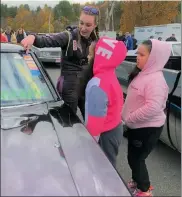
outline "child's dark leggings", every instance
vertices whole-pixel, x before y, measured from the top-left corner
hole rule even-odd
[[[119,147],[121,143],[121,141],[123,137],[123,127],[120,123],[118,126],[111,130],[104,132],[101,134],[98,142],[104,152],[114,167],[116,168],[116,159],[119,151]]]
[[[161,134],[163,127],[164,126],[160,127],[153,127],[134,129],[128,129],[128,162],[130,167],[132,171],[132,178],[137,184],[137,188],[144,192],[148,191],[150,184],[148,172],[145,162],[145,160],[154,148]]]

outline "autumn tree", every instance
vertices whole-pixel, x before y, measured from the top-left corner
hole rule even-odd
[[[6,20],[6,25],[12,27],[12,26],[14,23],[14,18],[10,17],[7,17]],[[6,27],[5,26],[5,28],[6,28]]]
[[[172,22],[178,14],[179,13],[178,9],[179,3],[179,1],[124,1],[122,5],[123,12],[120,23],[121,25],[121,32],[125,32],[127,31],[131,32],[133,31],[135,26],[147,26],[154,25],[167,24]]]
[[[46,5],[45,5],[43,9],[42,9],[38,12],[36,17],[36,21],[35,25],[37,30],[41,33],[49,33],[54,32],[54,14],[52,9]]]
[[[70,25],[69,24],[69,21],[66,17],[62,16],[61,15],[60,19],[54,21],[54,32],[60,32],[65,30],[66,26]]]
[[[11,27],[16,31],[18,28],[23,27],[25,30],[26,32],[27,29],[30,30],[30,31],[34,29],[34,19],[32,15],[32,13],[30,10],[25,7],[23,6],[25,5],[20,5],[20,6],[17,11],[17,13],[13,21],[12,22]]]
[[[114,14],[113,12],[114,24],[114,29],[115,31],[119,31],[120,29],[120,20],[122,13],[122,1],[115,1]]]

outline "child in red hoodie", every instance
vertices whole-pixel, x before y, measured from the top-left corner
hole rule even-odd
[[[85,123],[88,130],[93,137],[99,138],[98,142],[101,147],[114,167],[116,166],[116,159],[118,152],[119,146],[121,142],[122,137],[121,114],[122,109],[123,105],[123,92],[116,76],[115,71],[116,67],[120,65],[126,56],[127,50],[124,43],[120,41],[106,37],[102,37],[97,43],[92,43],[90,47],[88,57],[89,63],[93,65],[93,77],[88,83],[86,89],[85,115]]]

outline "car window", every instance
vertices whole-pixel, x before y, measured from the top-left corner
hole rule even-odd
[[[181,56],[181,44],[174,44],[172,45],[173,49],[173,52],[174,56]]]
[[[44,79],[44,78],[36,64],[31,55],[24,55],[16,53],[1,53],[1,106],[8,106],[25,104],[29,104],[37,102],[42,102],[54,100],[54,99]]]

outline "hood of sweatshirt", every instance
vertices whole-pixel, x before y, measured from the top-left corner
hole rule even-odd
[[[157,39],[151,39],[152,43],[152,49],[149,56],[148,60],[141,72],[141,74],[148,74],[160,71],[162,71],[162,70],[169,59],[169,58],[171,54],[171,46],[168,42],[156,40]]]
[[[107,37],[104,37],[100,38],[96,45],[95,50],[95,56],[94,60],[93,69],[94,74],[97,74],[103,72],[109,71],[113,71],[123,62],[126,57],[127,51],[125,44],[121,41],[118,41],[114,39]]]

